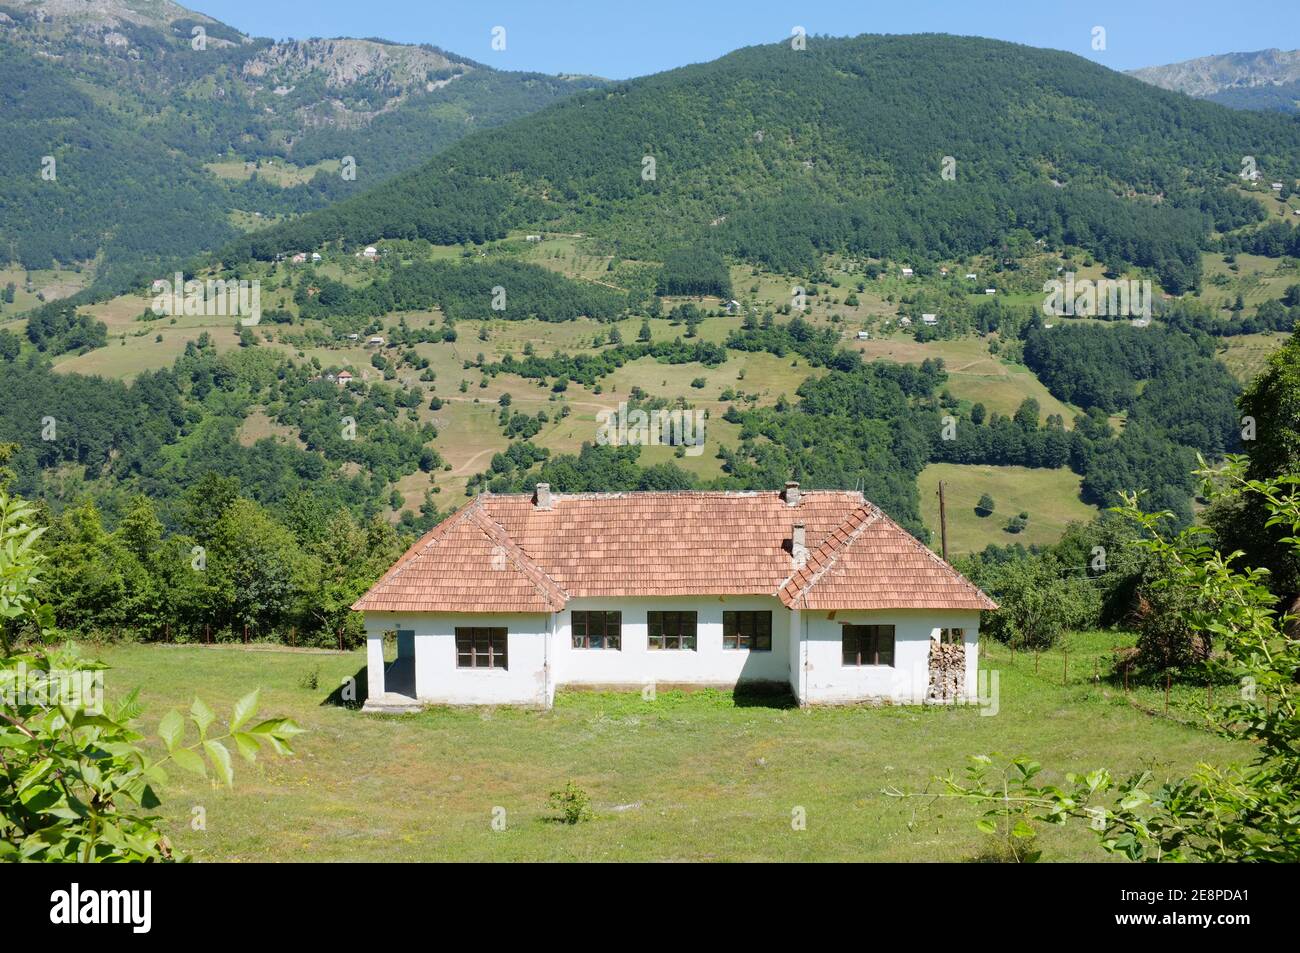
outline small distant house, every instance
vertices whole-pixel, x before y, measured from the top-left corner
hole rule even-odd
[[[290,258],[290,262],[296,264],[306,263],[307,259],[307,253],[296,253]]]
[[[913,276],[914,272],[912,268],[908,267],[902,267],[901,272],[902,276],[907,277]]]
[[[368,339],[367,344],[369,346],[381,347],[386,343],[384,338],[381,336],[373,336]]]
[[[1279,182],[1274,182],[1270,184],[1273,191],[1281,191],[1282,189],[1283,183]]]
[[[337,376],[337,381],[340,386],[346,386],[352,383],[354,379],[354,375],[349,371],[343,370]]]
[[[322,257],[319,253],[313,252],[311,255],[311,259],[313,263],[317,263],[321,261]]]
[[[346,336],[348,340],[355,341],[359,341],[359,334],[355,333],[351,333]]]
[[[739,301],[732,299],[726,303],[725,308],[728,314],[733,314],[738,313],[743,309]]]
[[[858,340],[868,340],[870,337],[868,330],[859,330],[856,335]]]
[[[361,253],[362,257],[373,260],[378,257],[378,252],[375,246],[366,246]]]
[[[899,325],[902,327],[910,327],[912,322],[910,318],[906,316],[901,316],[899,319]]]
[[[946,267],[940,267],[940,276],[944,276],[948,275],[949,271]]]
[[[984,295],[995,295],[997,292],[995,288],[984,288]]]
[[[541,235],[531,234],[526,236],[525,240],[528,242],[539,242],[543,239]]]
[[[977,273],[967,273],[964,277],[968,280],[977,280]]]
[[[937,314],[927,313],[922,315],[922,320],[925,325],[930,326],[935,326],[938,322],[938,318]]]

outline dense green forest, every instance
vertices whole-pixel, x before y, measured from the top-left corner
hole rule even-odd
[[[1239,167],[1244,141],[1270,175],[1300,174],[1300,124],[1279,116],[1242,113],[1161,91],[1071,55],[982,39],[943,36],[865,37],[817,40],[802,52],[783,44],[743,49],[720,59],[580,94],[500,129],[469,137],[423,167],[354,198],[234,243],[221,256],[229,263],[343,239],[349,245],[390,235],[448,243],[499,238],[511,227],[546,227],[588,233],[618,255],[679,263],[689,270],[679,279],[667,268],[660,286],[697,286],[701,259],[679,253],[694,246],[787,271],[808,267],[820,251],[848,251],[880,257],[955,257],[994,248],[1015,229],[1085,248],[1101,260],[1147,267],[1174,293],[1197,286],[1200,278],[1199,250],[1212,244],[1213,234],[1262,219],[1259,204],[1223,190]],[[945,156],[955,159],[955,178],[941,175]]]

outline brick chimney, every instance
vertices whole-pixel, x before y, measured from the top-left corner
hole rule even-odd
[[[552,496],[549,483],[541,482],[536,484],[534,499],[534,503],[539,510],[551,510],[553,506]]]
[[[787,481],[785,485],[784,496],[785,501],[788,506],[798,506],[801,499],[800,484],[796,481]]]
[[[806,544],[805,524],[801,522],[795,522],[792,528],[791,547],[792,560],[795,568],[800,568],[805,565],[808,557],[808,550]]]

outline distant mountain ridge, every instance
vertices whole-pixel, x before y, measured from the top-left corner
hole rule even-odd
[[[817,39],[800,52],[783,43],[744,48],[714,60],[581,93],[505,126],[466,138],[426,164],[368,191],[297,220],[250,236],[222,252],[227,263],[342,242],[418,237],[443,245],[499,238],[514,228],[584,233],[608,254],[654,261],[705,261],[699,250],[788,272],[812,271],[821,253],[839,250],[876,257],[960,257],[996,247],[1018,231],[1084,246],[1105,260],[1153,267],[1167,291],[1182,292],[1199,281],[1200,251],[1211,233],[1245,225],[1263,214],[1258,204],[1226,191],[1246,141],[1268,174],[1300,174],[1300,128],[1277,117],[1237,112],[1165,92],[1071,54],[974,37],[868,36]]]
[[[168,0],[0,0],[0,157],[6,169],[33,169],[32,177],[8,176],[0,186],[3,256],[31,269],[93,261],[100,278],[119,286],[167,259],[216,246],[257,221],[250,216],[290,216],[317,208],[420,163],[466,134],[507,122],[573,93],[604,85],[598,78],[503,72],[430,45],[405,45],[372,38],[303,39],[279,42],[256,38]],[[258,162],[275,156],[309,168],[298,180],[278,181],[251,173]],[[309,167],[353,156],[357,175],[351,179]],[[46,155],[57,161],[58,178],[43,180],[35,175]],[[219,177],[206,167],[219,161],[231,166]],[[69,137],[69,122],[81,125],[79,136]]]
[[[1171,64],[1148,67],[1130,71],[1130,75],[1159,87],[1218,102],[1235,108],[1292,112],[1300,111],[1300,50],[1287,51],[1273,48],[1252,52],[1238,52],[1207,56]]]

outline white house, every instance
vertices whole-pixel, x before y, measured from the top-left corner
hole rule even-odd
[[[480,495],[423,537],[352,607],[364,614],[368,648],[368,710],[407,710],[426,703],[551,705],[557,686],[627,687],[768,683],[788,687],[801,704],[883,701],[914,703],[975,699],[979,611],[997,608],[988,597],[856,491],[803,491],[793,482],[782,492],[656,492],[557,494],[542,482],[534,494]],[[384,636],[396,633],[397,659],[385,664]],[[946,665],[950,691],[936,695],[938,664]],[[931,652],[941,642],[962,645],[961,651]]]
[[[857,331],[856,336],[857,340],[869,340],[870,336],[869,330],[868,332],[866,329]]]
[[[346,386],[352,384],[355,376],[349,371],[343,369],[337,376],[337,381],[340,386]]]
[[[994,295],[998,292],[996,288],[989,287],[984,289],[984,295]]]
[[[909,277],[913,276],[914,272],[911,267],[903,267],[901,270],[901,275],[905,277]]]
[[[928,313],[923,313],[922,318],[923,324],[930,326],[935,326],[938,322],[938,317],[936,314]]]

